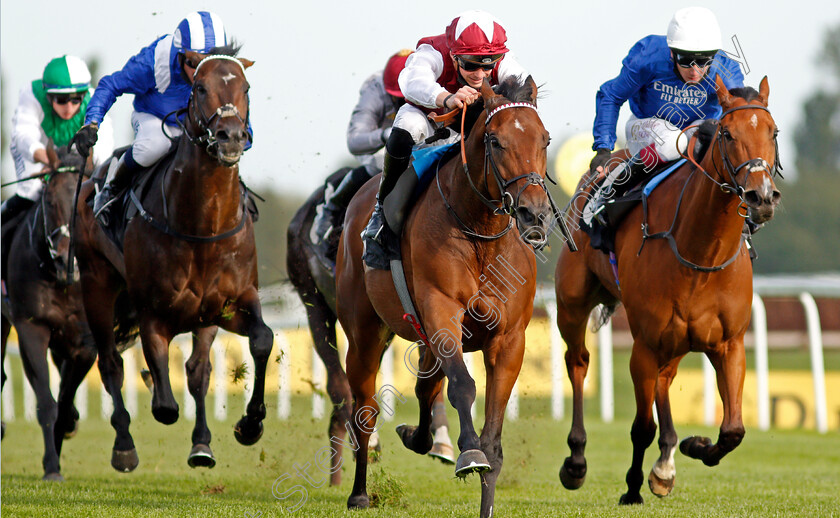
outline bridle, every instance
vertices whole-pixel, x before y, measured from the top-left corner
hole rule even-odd
[[[652,234],[648,234],[647,209],[647,196],[642,196],[643,213],[642,232],[642,244],[639,250],[640,254],[647,239],[666,239],[680,264],[697,271],[706,272],[714,272],[724,269],[735,261],[740,254],[741,248],[747,239],[743,233],[734,254],[721,264],[714,266],[702,266],[687,260],[680,254],[674,237],[672,233],[675,227],[683,198],[691,179],[697,171],[701,172],[725,193],[737,195],[741,201],[739,208],[747,202],[744,198],[745,189],[737,180],[737,173],[746,166],[750,172],[765,171],[773,176],[781,175],[782,167],[779,160],[779,149],[776,135],[774,134],[775,159],[772,171],[766,160],[759,157],[746,160],[736,167],[732,164],[724,142],[725,137],[724,133],[725,129],[720,123],[728,115],[736,111],[746,109],[759,109],[771,113],[765,106],[746,104],[726,110],[720,117],[716,137],[719,153],[729,178],[729,182],[717,180],[696,161],[693,151],[697,137],[695,133],[689,142],[685,154],[679,153],[693,165],[692,171],[688,176],[679,196],[671,226],[667,231]],[[717,177],[722,177],[714,160],[712,160]],[[738,210],[738,215],[745,218],[749,215]],[[685,128],[682,133],[689,129]]]
[[[205,113],[200,103],[195,103],[199,118],[193,118],[190,108],[194,101],[197,84],[194,78],[187,106],[166,115],[161,123],[163,128],[168,117],[175,114],[177,123],[190,142],[199,147],[204,147],[208,153],[218,160],[218,156],[215,152],[215,147],[218,143],[213,126],[219,120],[229,117],[236,117],[247,130],[249,126],[250,104],[250,97],[246,94],[248,102],[248,110],[243,120],[237,107],[233,103],[228,103],[219,107],[208,117]],[[193,78],[197,76],[200,68],[207,62],[217,60],[224,60],[236,63],[242,71],[243,79],[245,75],[245,68],[239,60],[231,56],[214,54],[204,57],[196,67]],[[182,117],[184,113],[193,121],[193,125],[198,128],[198,135],[192,135],[184,123]],[[246,131],[247,139],[252,139],[250,132]]]
[[[487,197],[474,183],[469,172],[465,148],[465,128],[466,110],[462,110],[461,125],[461,140],[460,144],[462,167],[471,188],[477,195],[483,204],[489,208],[493,215],[506,215],[509,219],[508,225],[501,231],[492,235],[486,235],[474,231],[461,219],[446,198],[441,187],[439,174],[436,175],[437,186],[446,207],[458,223],[462,232],[470,237],[482,240],[495,240],[507,234],[515,224],[513,216],[518,208],[520,198],[525,189],[532,185],[539,185],[546,194],[556,219],[559,221],[559,211],[542,177],[537,173],[533,171],[506,180],[501,174],[493,153],[493,137],[486,132],[486,128],[492,118],[502,110],[511,109],[525,109],[538,110],[534,104],[525,102],[511,102],[500,105],[489,112],[485,121],[485,132],[483,136],[485,150],[484,157],[484,183],[489,186],[488,176],[491,170],[500,194],[500,199],[492,199]],[[514,196],[508,189],[521,180],[525,181]],[[543,240],[534,246],[541,249],[547,244],[547,235]],[[548,175],[546,170],[546,178],[555,183]]]
[[[62,255],[58,252],[56,241],[60,235],[72,239],[70,222],[67,222],[50,231],[48,217],[47,196],[45,191],[40,197],[40,203],[39,210],[41,213],[40,218],[37,215],[35,219],[39,219],[44,233],[44,237],[51,260],[54,262]],[[82,174],[81,168],[74,166],[65,166],[57,168],[54,172],[47,173],[43,177],[45,183],[49,183],[54,175],[66,173],[71,174]],[[34,237],[34,232],[29,231],[30,239]],[[30,225],[34,225],[36,221],[32,221]],[[36,243],[32,243],[34,249]]]

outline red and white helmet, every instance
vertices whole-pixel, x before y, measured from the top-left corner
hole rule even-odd
[[[383,80],[385,91],[389,94],[396,97],[404,98],[399,86],[398,81],[399,74],[404,68],[409,55],[414,52],[409,49],[403,49],[398,52],[389,58],[383,73]]]
[[[450,50],[455,55],[471,55],[482,56],[495,55],[507,53],[508,49],[505,45],[507,39],[505,30],[495,17],[483,11],[475,10],[464,12],[453,20],[446,30],[446,40]]]

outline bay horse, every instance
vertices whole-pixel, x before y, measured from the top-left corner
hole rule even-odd
[[[73,403],[76,391],[96,359],[96,349],[86,321],[81,299],[81,289],[78,282],[67,282],[68,254],[70,239],[69,227],[77,178],[81,174],[84,158],[64,147],[54,149],[51,144],[47,149],[51,170],[38,176],[45,185],[40,199],[19,218],[12,222],[16,227],[13,235],[4,235],[4,239],[11,237],[4,266],[3,277],[8,293],[8,307],[4,302],[2,320],[2,350],[5,357],[7,339],[13,324],[17,332],[20,354],[25,374],[37,397],[37,418],[43,434],[44,450],[43,462],[44,480],[61,481],[60,455],[64,439],[75,436],[78,426],[79,414]],[[47,354],[49,350],[61,378],[57,404],[51,392]]]
[[[573,389],[573,419],[568,441],[571,451],[559,473],[564,487],[575,490],[583,484],[586,473],[585,447],[586,435],[583,423],[583,384],[590,357],[583,338],[591,310],[600,303],[608,315],[618,303],[624,304],[634,340],[629,367],[635,390],[636,414],[631,430],[633,448],[632,462],[626,476],[627,492],[620,497],[620,504],[641,504],[642,466],[645,450],[652,443],[656,430],[651,407],[655,400],[660,427],[660,455],[647,478],[652,492],[660,497],[668,495],[673,488],[676,470],[674,460],[677,438],[671,414],[668,392],[681,359],[689,352],[704,353],[714,366],[724,409],[717,444],[704,437],[688,437],[681,442],[679,451],[712,467],[742,442],[745,433],[741,412],[745,368],[744,335],[750,323],[752,292],[752,264],[741,233],[747,216],[755,223],[769,222],[781,197],[772,178],[779,167],[776,139],[777,127],[767,107],[769,94],[768,78],[762,79],[758,93],[752,87],[728,90],[717,76],[717,96],[723,111],[709,146],[699,165],[693,158],[661,182],[645,204],[635,207],[617,227],[615,240],[616,274],[606,254],[584,245],[576,255],[561,251],[555,273],[558,327],[568,347],[565,358]],[[574,236],[586,244],[589,238],[578,229]],[[580,196],[575,202],[579,215],[585,200]]]
[[[357,443],[355,481],[347,506],[352,509],[369,507],[366,482],[368,440],[380,409],[375,382],[381,356],[393,333],[412,341],[421,327],[429,331],[422,350],[415,391],[420,407],[419,426],[400,426],[397,431],[406,447],[422,455],[432,447],[430,425],[432,404],[440,390],[445,375],[449,382],[448,396],[460,419],[456,473],[460,478],[477,471],[481,478],[481,517],[492,515],[496,480],[502,468],[501,434],[506,405],[522,364],[525,347],[525,329],[532,315],[535,287],[536,265],[533,247],[544,246],[553,207],[544,184],[549,136],[536,110],[537,86],[529,76],[522,86],[514,78],[494,92],[486,81],[481,89],[483,108],[468,137],[462,138],[465,160],[452,159],[438,169],[434,185],[421,194],[403,229],[401,245],[406,283],[415,303],[420,323],[412,324],[402,308],[389,271],[369,269],[362,263],[363,246],[360,235],[372,212],[378,179],[370,180],[353,199],[348,208],[337,259],[336,280],[338,317],[348,337],[347,373],[353,397],[353,432]],[[487,377],[484,428],[478,437],[469,412],[477,394],[475,384],[464,363],[463,353],[482,350]],[[507,232],[516,223],[522,235]]]
[[[317,207],[324,202],[325,186],[320,186],[302,205],[291,220],[287,233],[287,270],[289,278],[305,309],[309,328],[316,351],[326,367],[327,375],[326,391],[331,399],[332,407],[328,429],[329,445],[337,451],[331,458],[330,485],[340,485],[342,476],[340,468],[347,423],[351,421],[352,397],[347,376],[340,362],[336,330],[337,317],[336,306],[335,272],[318,258],[318,251],[311,244],[310,234]],[[440,396],[436,402],[440,411],[435,413],[433,427],[449,426]],[[350,169],[343,168],[328,176],[326,184],[338,185]],[[447,462],[452,462],[444,459],[449,452],[441,449],[436,452],[434,448],[429,453]]]
[[[143,352],[153,380],[152,414],[160,423],[171,424],[178,420],[179,408],[171,390],[168,367],[169,344],[176,334],[194,332],[194,349],[187,363],[189,390],[196,400],[196,421],[188,463],[192,466],[214,466],[204,402],[210,375],[209,348],[218,327],[248,337],[255,368],[253,393],[244,415],[235,426],[234,435],[241,444],[252,445],[261,438],[266,411],[264,401],[265,372],[273,341],[273,332],[263,321],[258,292],[257,260],[252,217],[245,208],[245,193],[240,181],[238,163],[246,145],[249,110],[248,91],[245,69],[253,64],[250,60],[234,57],[239,49],[229,46],[215,49],[209,54],[186,52],[186,58],[197,66],[174,160],[152,179],[146,195],[130,193],[140,216],[127,221],[122,252],[103,233],[85,200],[93,190],[92,182],[85,183],[77,208],[80,222],[75,235],[85,308],[99,353],[99,367],[105,387],[115,401],[111,422],[116,431],[111,464],[117,471],[131,471],[140,463],[129,430],[130,420],[120,393],[123,376],[122,362],[114,347],[114,300],[125,289],[136,312]]]

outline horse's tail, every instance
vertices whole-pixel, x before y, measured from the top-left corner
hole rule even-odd
[[[617,309],[618,303],[613,303],[611,304],[601,304],[594,309],[590,319],[591,324],[590,328],[593,333],[599,331],[610,319]]]

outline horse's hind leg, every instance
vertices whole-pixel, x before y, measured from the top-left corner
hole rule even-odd
[[[264,400],[265,390],[265,376],[267,365],[273,345],[273,332],[263,321],[260,303],[256,288],[252,287],[242,294],[236,302],[236,309],[229,319],[225,319],[219,323],[223,328],[241,335],[248,336],[250,353],[254,362],[254,384],[252,396],[246,408],[246,414],[236,424],[234,430],[235,437],[240,444],[247,445],[253,445],[260,439],[263,433],[263,421],[266,416],[266,409]]]
[[[434,438],[432,449],[428,453],[431,457],[435,458],[446,464],[455,464],[454,452],[448,429],[449,425],[443,391],[445,380],[432,405],[432,411],[431,432]]]
[[[419,372],[423,373],[430,372],[430,376],[418,376],[415,385],[415,394],[419,403],[419,422],[417,426],[401,425],[397,427],[397,432],[405,446],[409,449],[419,454],[429,453],[433,446],[434,442],[431,431],[433,406],[440,395],[443,384],[444,375],[442,369],[435,367],[437,360],[427,347],[422,346]]]
[[[49,372],[47,360],[47,347],[50,340],[50,331],[45,327],[39,326],[27,321],[19,321],[14,323],[18,332],[21,357],[25,373],[36,395],[37,401],[37,418],[42,430],[44,443],[44,454],[43,458],[44,480],[63,480],[60,471],[59,459],[54,438],[54,431],[58,415],[57,405],[50,391],[49,380]]]
[[[743,387],[745,372],[745,356],[743,344],[743,334],[738,339],[720,345],[719,352],[707,351],[707,355],[716,371],[718,388],[723,404],[723,420],[721,424],[718,442],[712,445],[710,438],[695,436],[684,439],[680,444],[680,451],[687,456],[701,460],[708,466],[716,466],[723,457],[739,445],[745,434],[741,412]]]
[[[654,465],[648,477],[648,482],[650,489],[656,496],[663,497],[669,495],[674,486],[676,469],[674,459],[678,438],[675,430],[670,406],[669,389],[676,374],[678,365],[682,357],[673,359],[660,370],[656,388],[656,394],[655,399],[660,431],[658,444],[660,449],[660,456]]]
[[[347,367],[348,379],[353,398],[353,411],[352,428],[358,448],[355,457],[355,474],[353,488],[347,502],[348,509],[369,508],[370,502],[366,490],[366,473],[368,461],[368,448],[371,434],[376,431],[376,423],[380,408],[376,396],[376,375],[379,369],[379,362],[387,342],[378,324],[378,319],[373,312],[373,308],[369,306],[369,318],[365,320],[371,324],[366,326],[358,325],[355,329],[348,326],[344,326],[350,342],[347,357]]]
[[[633,453],[631,465],[626,475],[627,492],[621,496],[619,504],[642,504],[643,500],[640,491],[644,479],[643,464],[645,451],[654,440],[656,429],[656,425],[653,419],[652,407],[659,371],[655,355],[643,344],[637,340],[634,344],[630,362],[631,375],[634,385],[636,405],[636,416],[631,428],[631,439],[633,446]]]
[[[194,399],[196,407],[196,420],[192,435],[192,448],[188,458],[188,466],[213,468],[217,462],[209,446],[211,439],[211,434],[207,424],[206,404],[205,400],[209,385],[210,374],[212,369],[210,361],[210,349],[219,328],[214,327],[202,328],[193,333],[192,338],[193,346],[191,355],[185,364],[189,392]]]
[[[337,348],[336,331],[336,318],[320,295],[315,294],[309,304],[305,304],[310,329],[317,353],[325,365],[327,372],[327,389],[332,405],[328,431],[330,440],[329,445],[337,451],[331,458],[330,485],[339,485],[341,481],[341,471],[340,467],[342,460],[343,444],[346,432],[345,424],[351,421],[352,415],[352,396],[346,374],[341,365]]]

